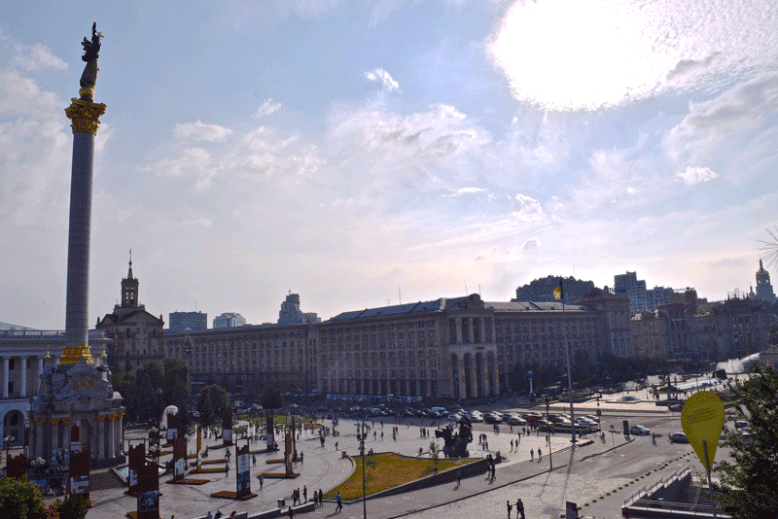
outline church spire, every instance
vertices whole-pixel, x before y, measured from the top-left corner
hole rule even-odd
[[[122,292],[121,307],[128,308],[139,308],[138,295],[138,289],[139,281],[133,277],[131,255],[131,250],[130,248],[129,257],[128,277],[121,281]]]

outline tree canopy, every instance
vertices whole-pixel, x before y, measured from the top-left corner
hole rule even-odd
[[[736,519],[748,519],[766,517],[778,517],[778,444],[778,373],[775,368],[754,363],[753,374],[745,380],[730,380],[730,389],[739,399],[738,404],[726,412],[730,421],[748,421],[751,435],[731,434],[724,443],[730,447],[734,463],[723,461],[716,465],[715,471],[721,474],[721,483],[717,486],[724,511]]]
[[[112,383],[115,389],[121,393],[124,398],[127,409],[128,420],[132,421],[145,422],[153,418],[159,419],[164,409],[169,405],[174,405],[178,407],[180,416],[187,424],[189,419],[188,402],[190,391],[188,373],[188,369],[185,363],[179,359],[167,358],[162,362],[150,362],[143,369],[139,369],[135,376],[120,369],[112,368]]]
[[[37,519],[43,516],[44,508],[44,500],[40,490],[37,485],[28,481],[26,477],[20,478],[6,477],[0,481],[0,511],[2,511],[2,517],[11,517],[21,519]]]
[[[283,401],[281,393],[279,389],[271,386],[267,386],[262,389],[260,396],[260,403],[264,409],[278,409],[282,407]]]
[[[209,426],[222,419],[223,414],[229,407],[229,401],[225,389],[217,385],[212,385],[206,387],[202,390],[198,404],[199,420],[200,424],[205,427]]]

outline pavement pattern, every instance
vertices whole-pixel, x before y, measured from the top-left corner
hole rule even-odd
[[[501,424],[496,435],[491,424],[474,424],[473,433],[475,441],[470,446],[471,457],[480,457],[499,452],[507,459],[498,466],[495,481],[489,481],[485,475],[465,478],[458,489],[453,482],[398,495],[367,499],[368,516],[378,518],[409,517],[422,519],[436,517],[507,517],[506,500],[514,505],[512,516],[516,517],[515,502],[520,496],[524,502],[527,518],[557,518],[564,513],[564,500],[588,503],[579,513],[583,517],[618,517],[623,501],[632,493],[625,489],[609,496],[605,494],[629,482],[629,478],[604,477],[588,478],[585,473],[585,459],[606,454],[628,444],[621,434],[606,434],[606,443],[581,441],[572,447],[569,435],[551,435],[553,472],[549,470],[548,441],[545,434],[522,435],[518,450],[511,452],[510,441],[518,439],[519,428]],[[283,472],[282,464],[265,464],[266,459],[279,458],[279,453],[257,454],[257,464],[251,468],[252,490],[259,496],[244,502],[210,497],[213,492],[236,489],[235,455],[233,446],[229,473],[197,474],[190,477],[210,479],[209,483],[199,486],[169,485],[170,475],[160,477],[160,505],[162,518],[194,519],[219,509],[226,517],[234,511],[252,514],[274,508],[280,498],[290,504],[293,490],[307,487],[309,497],[320,488],[326,493],[347,479],[354,470],[354,463],[340,454],[344,450],[351,456],[359,455],[355,420],[341,419],[337,426],[338,436],[327,436],[323,448],[315,431],[305,431],[298,441],[298,451],[304,452],[304,463],[295,463],[295,471],[302,475],[294,480],[265,478],[261,492],[255,475],[260,472]],[[371,420],[366,449],[416,456],[420,447],[427,453],[436,425],[430,420],[406,419],[398,423],[392,418],[383,418],[383,426],[379,420]],[[672,416],[665,408],[656,406],[649,394],[632,391],[638,402],[620,402],[618,393],[600,402],[605,415]],[[136,508],[136,500],[119,489],[92,492],[93,507],[91,514],[101,517],[121,517]],[[351,518],[362,517],[363,503],[359,501],[345,504],[342,511],[335,514],[335,503],[325,502],[323,507],[298,516]],[[595,401],[575,405],[577,414],[594,414],[597,408]],[[501,402],[488,407],[505,410],[517,408],[515,400]],[[489,451],[477,446],[478,435],[487,434]],[[143,437],[146,431],[127,431],[126,439]],[[223,458],[224,449],[212,450],[208,459]],[[421,438],[419,426],[427,427],[431,437]],[[552,411],[568,410],[568,405],[551,405]],[[397,440],[393,441],[391,431],[394,426],[400,427]],[[203,445],[215,446],[221,443],[210,438]],[[658,471],[641,483],[662,477]],[[251,444],[251,450],[263,448],[264,442]],[[688,462],[688,456],[675,462],[679,467]],[[544,450],[542,460],[537,457],[538,449]],[[332,427],[331,420],[325,420],[323,426]],[[530,449],[537,453],[531,460]]]

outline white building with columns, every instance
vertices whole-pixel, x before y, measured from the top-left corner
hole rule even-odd
[[[35,330],[18,328],[0,330],[0,357],[2,357],[2,396],[0,403],[0,449],[24,446],[25,431],[29,426],[30,399],[39,395],[41,376],[46,365],[53,367],[57,366],[61,358],[65,339],[65,331]],[[95,362],[99,362],[99,354],[105,348],[107,340],[101,331],[91,330],[89,336],[97,354],[93,356]],[[13,438],[7,444],[4,438]]]

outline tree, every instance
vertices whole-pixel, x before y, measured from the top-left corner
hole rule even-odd
[[[2,511],[2,517],[11,517],[19,519],[38,519],[43,516],[44,508],[44,500],[40,490],[36,484],[28,482],[26,476],[22,478],[14,478],[6,477],[0,481],[0,511]]]
[[[735,421],[744,420],[749,423],[751,435],[733,434],[728,437],[724,444],[730,448],[734,463],[723,461],[716,464],[715,471],[721,473],[721,483],[717,486],[724,511],[736,519],[778,517],[778,427],[778,373],[775,368],[755,363],[751,377],[746,380],[730,380],[729,388],[739,400],[738,404],[727,412],[728,418]]]
[[[260,403],[264,409],[278,409],[282,407],[283,403],[282,396],[280,390],[271,386],[267,386],[262,389],[260,397]]]
[[[216,422],[221,420],[225,411],[229,409],[229,403],[225,389],[217,385],[211,385],[203,389],[198,404],[198,411],[200,415],[200,422],[202,426],[206,427],[211,425]]]
[[[57,500],[58,506],[58,511],[60,519],[84,519],[86,516],[88,511],[86,498],[80,494],[72,493],[67,495],[61,503]]]
[[[439,455],[439,449],[435,441],[431,441],[429,449],[430,447],[431,458],[433,462],[434,468],[435,473],[438,471]]]

